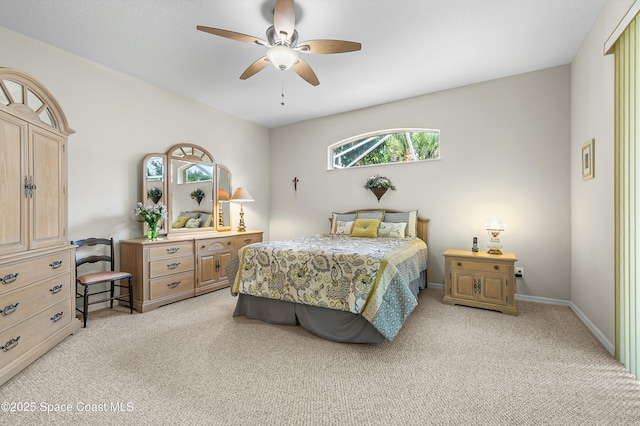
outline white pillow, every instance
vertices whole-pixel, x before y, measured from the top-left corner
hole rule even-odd
[[[382,222],[378,229],[378,237],[399,238],[405,238],[405,229],[408,224],[404,222],[400,223],[396,223]]]
[[[353,227],[354,221],[337,221],[336,223],[336,227],[335,234],[338,235],[350,235],[352,227]]]

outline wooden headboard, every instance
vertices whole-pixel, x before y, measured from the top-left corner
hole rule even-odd
[[[428,225],[429,219],[423,218],[418,215],[417,232],[417,236],[421,239],[428,244]],[[405,211],[386,209],[377,209],[360,209],[341,213],[346,214],[354,214],[360,212],[382,211],[392,213],[401,213]],[[333,218],[329,218],[330,223]]]

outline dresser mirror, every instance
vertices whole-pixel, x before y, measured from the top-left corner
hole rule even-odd
[[[167,182],[166,175],[166,169],[167,159],[165,154],[149,154],[143,158],[142,170],[143,174],[142,179],[142,202],[146,205],[161,202],[166,205]],[[158,224],[160,234],[166,234],[167,226],[167,219]],[[143,234],[146,234],[146,223],[143,222]]]
[[[145,204],[161,202],[167,206],[167,219],[160,227],[159,233],[177,235],[196,232],[209,232],[217,230],[231,230],[229,197],[231,193],[231,171],[223,165],[217,165],[211,154],[202,147],[191,144],[180,144],[170,148],[167,154],[148,154],[143,161],[143,181],[142,188]]]

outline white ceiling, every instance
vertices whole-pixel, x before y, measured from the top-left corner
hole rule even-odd
[[[315,71],[320,81],[317,87],[309,85],[292,71],[280,71],[270,66],[244,82],[238,77],[254,61],[264,55],[266,48],[215,36],[196,30],[196,24],[230,30],[265,39],[265,31],[272,23],[275,0],[0,0],[0,25],[130,75],[176,92],[192,99],[269,128],[380,104],[473,83],[570,63],[606,1],[607,0],[296,0],[296,27],[301,39],[341,39],[362,43],[362,51],[332,55],[302,55]],[[283,86],[285,106],[280,105]]]

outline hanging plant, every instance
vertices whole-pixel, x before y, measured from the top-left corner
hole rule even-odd
[[[382,196],[390,189],[392,190],[396,190],[390,179],[384,176],[376,175],[368,178],[364,186],[364,188],[371,190],[379,201]]]
[[[148,198],[151,199],[156,205],[162,196],[162,190],[159,188],[156,187],[149,189],[147,193]]]
[[[199,206],[201,202],[205,195],[205,194],[202,190],[198,188],[189,194],[191,198],[196,200]]]

